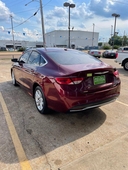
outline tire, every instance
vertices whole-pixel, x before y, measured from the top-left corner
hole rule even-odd
[[[36,107],[38,111],[42,114],[47,114],[49,110],[47,106],[47,104],[46,99],[42,90],[38,85],[35,89],[34,94],[34,98]]]
[[[102,57],[105,58],[105,54],[102,54]]]
[[[128,71],[128,60],[127,60],[126,61],[125,60],[123,64],[124,70]]]
[[[18,85],[16,80],[15,77],[13,70],[11,73],[12,80],[12,84],[15,86],[17,86]]]

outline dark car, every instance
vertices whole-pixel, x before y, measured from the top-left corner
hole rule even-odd
[[[69,111],[71,112],[84,110],[97,107],[113,101],[119,96],[120,92],[120,81],[118,72],[115,68],[84,52],[72,49],[56,48],[39,48],[26,51],[19,59],[12,59],[13,63],[11,70],[12,81],[14,85],[20,84],[29,94],[33,96],[37,108],[40,113],[46,113],[51,109],[60,112],[65,112]]]
[[[116,54],[117,55],[116,51],[112,50],[107,50],[102,53],[102,57],[107,58],[116,58]]]
[[[7,48],[5,47],[0,47],[0,51],[7,51]]]

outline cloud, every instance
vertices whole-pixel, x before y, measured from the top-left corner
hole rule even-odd
[[[55,17],[60,18],[66,15],[66,12],[64,8],[63,7],[59,7],[55,6],[53,11],[52,9],[48,14],[47,12],[46,19],[53,19]]]
[[[2,26],[0,26],[0,30],[4,31],[4,27]]]
[[[46,31],[48,30],[61,29],[59,28],[63,29],[67,29],[69,20],[69,11],[67,7],[59,7],[55,6],[54,9],[46,13],[44,19],[46,27]],[[83,22],[84,20],[88,20],[93,17],[93,12],[90,11],[87,4],[85,3],[83,3],[79,5],[76,4],[75,8],[71,8],[70,12],[70,16],[71,26],[75,26],[75,28],[79,28]],[[83,26],[82,24],[82,28],[85,28],[84,24]],[[71,0],[70,2],[71,3],[75,3]],[[77,19],[80,22],[76,22]],[[52,29],[50,28],[51,26],[52,28]]]
[[[67,19],[63,18],[59,19],[57,22],[57,26],[60,27],[66,27],[68,24]]]
[[[39,31],[35,29],[31,30],[27,28],[23,28],[23,33],[25,33],[25,35],[22,34],[22,38],[24,35],[24,38],[28,39],[29,37],[29,40],[33,40],[38,41],[36,40],[40,41],[39,40],[42,36],[42,34],[38,32]]]
[[[4,3],[0,0],[0,21],[5,21],[9,19],[11,13],[9,9],[5,6],[5,3]]]
[[[110,17],[108,18],[112,17],[112,13],[116,13],[121,15],[121,19],[123,20],[128,18],[127,11],[128,6],[128,2],[126,2],[119,0],[121,1],[111,0],[91,0],[88,7],[90,11],[94,13],[95,15],[105,17],[107,18]]]

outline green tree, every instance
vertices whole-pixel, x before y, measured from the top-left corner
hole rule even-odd
[[[124,46],[128,45],[128,37],[124,35],[122,38],[122,46]]]
[[[25,51],[27,49],[24,47],[20,47],[18,51]]]
[[[105,50],[109,50],[111,47],[108,45],[104,45],[103,48]]]
[[[124,37],[118,36],[116,34],[115,38],[114,36],[110,38],[108,43],[112,46],[113,44],[117,46],[123,46],[128,45],[128,37],[126,36],[122,36]],[[113,42],[114,40],[114,44]]]

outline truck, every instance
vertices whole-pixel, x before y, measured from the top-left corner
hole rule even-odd
[[[121,64],[122,67],[123,65],[124,70],[128,71],[128,46],[124,46],[126,47],[120,47],[117,51],[116,58],[115,62]]]

